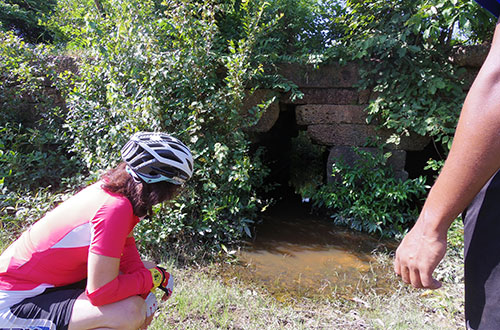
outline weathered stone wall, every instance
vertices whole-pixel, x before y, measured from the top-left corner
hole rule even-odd
[[[268,132],[279,117],[280,109],[293,107],[295,112],[296,124],[304,128],[314,143],[328,147],[330,151],[326,166],[327,170],[327,177],[330,178],[331,165],[334,159],[342,156],[347,161],[354,161],[357,156],[351,148],[364,146],[369,138],[379,137],[385,140],[391,135],[391,131],[377,128],[376,123],[367,124],[365,109],[372,95],[372,91],[366,90],[359,91],[355,86],[360,78],[358,68],[354,65],[350,64],[343,66],[333,64],[321,66],[317,68],[312,66],[299,66],[295,64],[287,64],[280,67],[280,73],[298,86],[305,97],[292,101],[289,94],[282,94],[276,102],[272,104],[256,126],[250,129],[254,132]],[[391,146],[393,155],[387,164],[393,167],[397,177],[405,179],[409,176],[405,171],[406,151],[421,151],[429,142],[430,138],[417,135],[403,137],[400,144]],[[488,44],[477,46],[456,48],[450,59],[466,69],[468,81],[472,82],[486,56],[488,49]],[[273,91],[265,90],[257,93],[248,98],[246,104],[246,109],[257,104],[260,100],[268,98]],[[369,151],[377,152],[375,148],[364,148]]]
[[[282,64],[279,71],[283,76],[296,84],[304,95],[301,99],[291,100],[289,94],[270,90],[258,90],[253,94],[248,96],[242,111],[243,116],[249,108],[277,95],[275,102],[270,105],[257,124],[248,130],[257,134],[271,131],[282,111],[289,111],[291,107],[295,113],[296,124],[305,130],[314,143],[329,147],[329,155],[326,167],[327,177],[330,178],[331,165],[334,159],[342,156],[347,162],[353,162],[357,156],[352,150],[353,146],[362,147],[369,138],[378,137],[385,139],[391,135],[390,131],[377,128],[376,124],[367,124],[364,110],[373,96],[370,90],[359,90],[355,87],[360,79],[358,69],[354,64],[348,64],[344,66],[333,64],[318,67],[310,66],[299,66],[295,64]],[[476,45],[478,46],[457,47],[451,56],[450,60],[466,69],[466,77],[471,84],[487,54],[490,45]],[[429,143],[429,138],[415,135],[402,139],[400,144],[392,147],[393,157],[387,162],[395,171],[397,177],[405,178],[409,175],[404,171],[407,151],[420,151]],[[78,69],[74,59],[67,57],[57,57],[53,59],[60,71],[68,70],[77,73]],[[64,101],[48,79],[45,83],[45,92],[53,101],[57,105],[64,108]],[[35,121],[36,117],[32,110],[35,108],[34,101],[26,100],[24,113]],[[375,148],[364,148],[369,151],[378,152]]]

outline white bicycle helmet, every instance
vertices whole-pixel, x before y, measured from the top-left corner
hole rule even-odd
[[[122,159],[127,163],[126,171],[136,180],[141,180],[147,183],[153,183],[162,181],[166,181],[177,185],[181,185],[191,177],[193,172],[193,159],[189,148],[177,139],[165,133],[147,132],[139,132],[134,134],[121,150]]]

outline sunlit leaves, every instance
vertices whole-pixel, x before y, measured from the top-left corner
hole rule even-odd
[[[348,164],[341,158],[336,160],[332,166],[333,182],[320,188],[312,198],[315,207],[328,209],[334,222],[356,230],[379,234],[383,236],[394,236],[402,233],[415,221],[418,214],[418,206],[426,192],[425,179],[421,177],[409,180],[403,180],[395,178],[391,168],[387,164],[387,160],[392,153],[383,153],[381,149],[376,152],[371,152],[355,148],[358,158],[353,164]]]
[[[374,1],[346,1],[347,10],[344,18],[350,22],[343,44],[344,50],[337,53],[347,61],[356,61],[360,64],[362,80],[359,88],[372,90],[376,93],[367,109],[370,119],[377,119],[381,125],[394,130],[403,136],[412,131],[422,135],[432,136],[437,142],[442,141],[445,149],[454,130],[465,94],[464,70],[455,66],[450,60],[453,45],[464,42],[489,40],[493,26],[491,17],[473,1],[465,0],[448,1],[432,0],[413,1],[401,0],[388,2],[376,0]]]
[[[132,132],[139,130],[159,130],[169,132],[188,144],[193,153],[195,161],[194,176],[183,193],[167,208],[162,209],[159,215],[143,222],[139,228],[139,235],[146,246],[159,244],[168,238],[200,239],[212,246],[249,234],[251,220],[262,205],[255,188],[260,186],[267,171],[261,162],[258,153],[250,153],[250,143],[242,129],[255,121],[266,108],[267,100],[253,112],[243,117],[240,110],[250,82],[256,82],[263,73],[262,65],[255,58],[255,49],[277,21],[261,19],[267,3],[245,2],[240,9],[241,19],[245,23],[235,40],[226,40],[220,32],[216,17],[224,8],[209,1],[165,1],[160,5],[152,1],[108,1],[105,17],[88,17],[88,27],[81,36],[90,42],[80,68],[80,78],[69,100],[70,115],[68,125],[75,139],[74,151],[83,157],[91,171],[114,165],[119,159],[120,147]],[[225,42],[227,47],[218,47]]]

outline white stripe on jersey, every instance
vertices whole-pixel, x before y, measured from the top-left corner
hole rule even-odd
[[[72,248],[89,246],[91,239],[91,223],[87,222],[74,228],[68,233],[58,242],[50,248]]]

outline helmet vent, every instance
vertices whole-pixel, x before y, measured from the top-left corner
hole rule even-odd
[[[162,148],[163,146],[162,144],[158,143],[151,143],[148,145],[152,148]]]
[[[180,147],[176,145],[172,144],[171,146],[172,148],[177,150],[181,152],[185,152],[185,150],[184,150]]]
[[[158,153],[161,157],[169,159],[177,162],[182,163],[182,162],[175,154],[168,150],[161,150],[163,151],[158,151]]]

